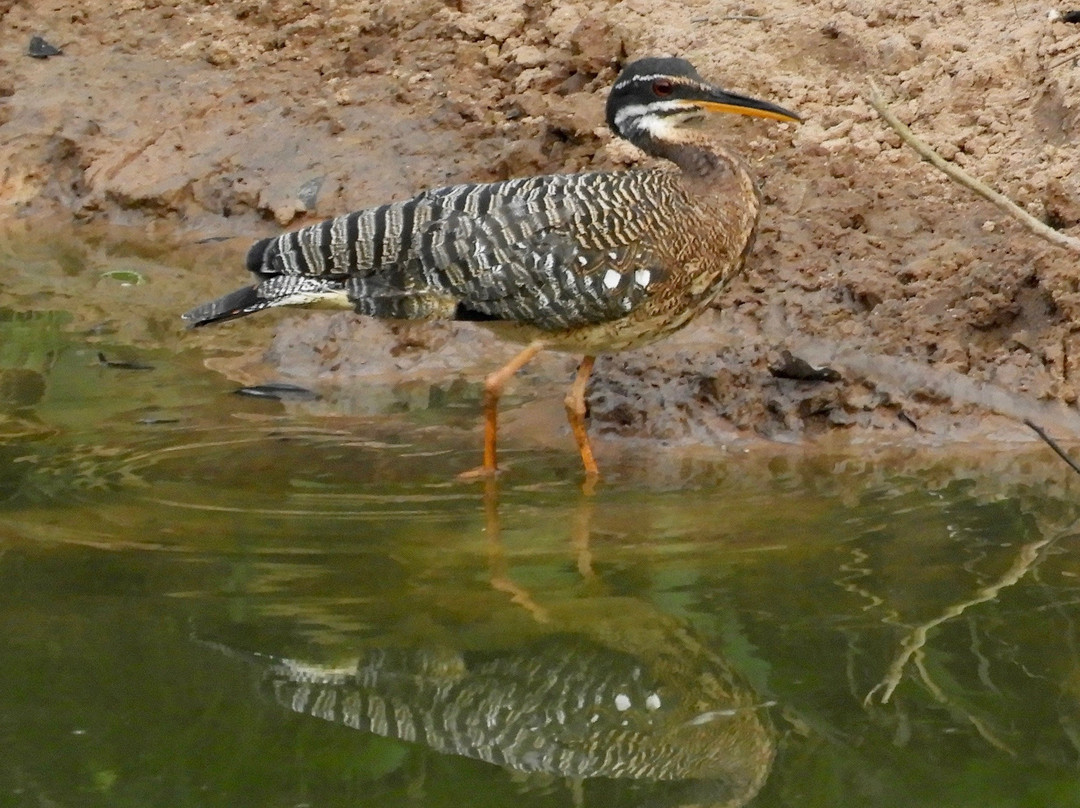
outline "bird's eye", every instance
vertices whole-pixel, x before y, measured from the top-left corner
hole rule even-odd
[[[655,95],[659,97],[665,97],[670,95],[674,90],[674,85],[669,79],[658,79],[652,83],[652,89]]]

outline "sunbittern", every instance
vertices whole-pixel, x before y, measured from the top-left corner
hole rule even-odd
[[[632,171],[547,175],[486,184],[463,184],[427,191],[411,199],[355,212],[257,242],[247,254],[247,267],[259,281],[184,314],[193,327],[243,316],[269,307],[320,303],[354,308],[359,313],[383,318],[475,320],[527,345],[514,359],[485,379],[485,439],[482,472],[495,473],[497,401],[507,380],[544,348],[584,354],[564,405],[587,475],[598,473],[585,426],[585,387],[597,354],[641,345],[676,331],[709,306],[741,268],[752,245],[760,210],[759,191],[739,156],[692,126],[713,110],[797,122],[799,116],[772,103],[727,92],[704,81],[689,62],[676,58],[645,58],[626,65],[613,86],[606,105],[607,123],[616,135],[678,167]]]

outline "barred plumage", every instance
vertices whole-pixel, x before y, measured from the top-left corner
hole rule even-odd
[[[705,648],[687,628],[666,619],[641,632],[641,648],[622,636],[619,648],[584,634],[557,633],[519,648],[485,652],[463,652],[445,647],[368,649],[355,663],[329,667],[297,660],[260,658],[262,691],[290,710],[371,733],[417,743],[441,753],[471,757],[522,772],[541,772],[575,778],[605,778],[689,784],[712,805],[742,805],[761,788],[771,764],[775,740],[767,713],[729,663]]]
[[[679,329],[711,303],[742,264],[753,240],[760,205],[755,185],[738,156],[681,125],[698,120],[707,109],[729,111],[793,121],[797,116],[773,104],[727,93],[705,83],[690,64],[680,59],[642,59],[627,66],[616,81],[608,101],[607,118],[613,130],[647,152],[672,161],[679,168],[532,177],[487,184],[464,184],[428,191],[408,200],[355,212],[257,242],[248,253],[247,266],[259,282],[183,315],[194,326],[236,318],[267,307],[319,303],[351,307],[361,314],[385,318],[449,318],[498,323],[501,333],[530,344],[515,360],[486,380],[484,472],[495,471],[495,405],[505,380],[541,349],[571,350],[586,355],[566,406],[587,473],[597,473],[584,427],[584,387],[595,353],[632,347]]]

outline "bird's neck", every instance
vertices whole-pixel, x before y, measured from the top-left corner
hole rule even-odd
[[[649,132],[633,140],[637,146],[650,155],[671,161],[681,169],[685,177],[691,181],[712,182],[722,177],[747,175],[746,168],[739,157],[701,132],[692,130],[677,130],[664,133],[664,138],[653,137]]]

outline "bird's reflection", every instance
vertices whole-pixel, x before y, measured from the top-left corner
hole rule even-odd
[[[574,778],[608,778],[693,784],[696,798],[720,805],[742,805],[758,792],[767,775],[774,749],[773,733],[761,706],[721,659],[707,652],[690,633],[673,625],[667,636],[655,626],[646,628],[649,651],[619,649],[582,633],[560,633],[514,649],[463,652],[443,647],[369,650],[351,667],[332,668],[280,659],[265,670],[263,685],[276,701],[294,711],[388,737],[417,742],[441,753],[467,756],[523,772],[541,772]],[[631,647],[632,638],[616,633],[610,639]]]
[[[326,666],[298,659],[261,658],[261,688],[271,699],[293,711],[387,737],[418,743],[440,753],[465,756],[521,772],[571,777],[580,796],[596,778],[605,778],[608,793],[626,781],[648,790],[649,805],[743,806],[761,789],[772,763],[776,739],[766,708],[725,659],[712,650],[685,624],[640,599],[602,595],[541,605],[528,590],[513,583],[499,550],[497,502],[491,489],[486,497],[492,583],[532,615],[535,631],[498,646],[460,648],[437,642],[367,648],[345,665]],[[590,576],[587,538],[590,498],[584,497],[581,518],[573,521],[573,541],[580,573]]]

